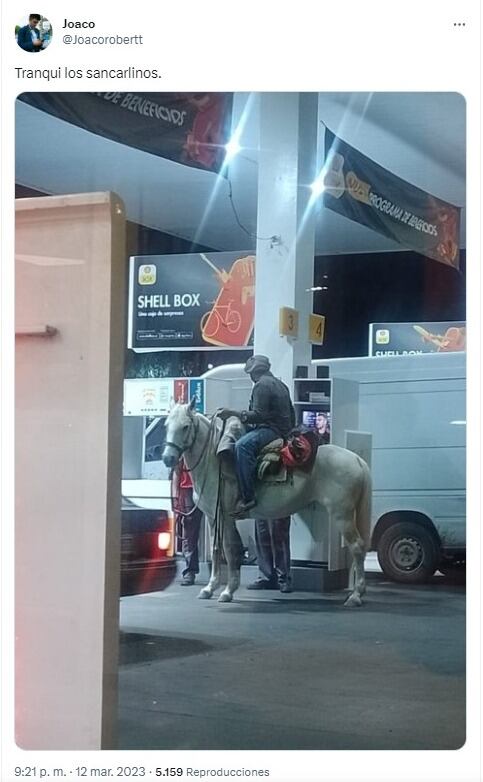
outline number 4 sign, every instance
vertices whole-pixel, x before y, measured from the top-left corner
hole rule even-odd
[[[322,345],[324,340],[325,322],[325,317],[320,315],[314,314],[309,314],[309,343]]]

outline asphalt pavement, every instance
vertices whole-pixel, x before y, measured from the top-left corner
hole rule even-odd
[[[126,598],[121,601],[121,647],[119,725],[119,747],[125,749],[423,749],[457,749],[465,742],[465,588],[436,575],[428,586],[408,587],[388,582],[382,574],[372,573],[363,609],[343,608],[344,593],[317,594],[307,593],[252,592],[242,586],[232,604],[197,600],[196,595],[203,581],[193,587],[181,587],[177,582],[163,592]]]

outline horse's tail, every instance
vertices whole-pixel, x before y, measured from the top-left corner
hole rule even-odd
[[[372,482],[370,470],[366,462],[362,458],[358,457],[363,474],[361,492],[356,508],[356,524],[358,531],[364,542],[365,551],[369,551],[371,540],[371,523],[372,501]]]

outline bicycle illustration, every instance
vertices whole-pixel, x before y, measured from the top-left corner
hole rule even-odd
[[[200,254],[202,259],[211,267],[215,274],[220,287],[218,295],[214,301],[210,302],[212,308],[201,317],[200,326],[203,339],[215,345],[233,347],[240,347],[247,344],[253,329],[255,286],[255,259],[251,256],[237,259],[231,266],[230,270],[218,269],[205,254]]]
[[[242,324],[242,320],[240,312],[232,307],[233,300],[229,300],[227,304],[222,305],[212,301],[213,308],[203,315],[200,323],[201,331],[205,338],[213,338],[222,328],[226,328],[230,334],[237,334],[240,330]]]

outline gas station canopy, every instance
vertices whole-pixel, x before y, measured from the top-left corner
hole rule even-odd
[[[17,101],[16,114],[17,183],[52,194],[111,190],[120,194],[125,202],[128,220],[219,250],[238,248],[255,249],[255,241],[239,227],[230,203],[228,180],[213,173],[188,167],[103,138]],[[366,155],[403,179],[452,204],[465,207],[465,99],[457,93],[319,93],[319,162],[321,166],[325,126]],[[228,171],[235,206],[243,226],[252,234],[256,234],[260,93],[235,93],[232,130],[238,129],[241,149],[231,162]],[[328,210],[321,210],[316,221],[315,254],[397,251],[403,249],[391,240]],[[461,243],[465,247],[465,220],[463,211]]]

